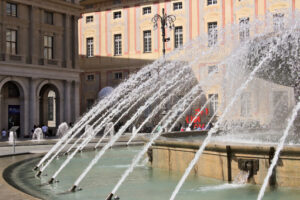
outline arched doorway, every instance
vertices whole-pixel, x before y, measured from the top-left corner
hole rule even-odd
[[[49,84],[45,84],[40,91],[39,96],[39,105],[40,115],[39,120],[40,118],[40,124],[38,124],[42,127],[44,125],[48,126],[48,136],[54,136],[56,132],[56,129],[59,124],[59,97],[60,99],[59,94],[57,88],[53,85]]]
[[[13,127],[16,126],[20,128],[17,131],[17,136],[19,137],[24,135],[24,126],[23,122],[25,121],[24,116],[24,92],[21,86],[17,83],[13,81],[7,81],[3,86],[1,90],[1,94],[2,100],[1,102],[2,128],[9,130]]]

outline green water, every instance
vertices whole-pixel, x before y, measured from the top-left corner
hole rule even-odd
[[[75,193],[65,193],[72,185],[76,179],[94,156],[96,152],[87,152],[77,155],[58,177],[59,182],[52,185],[43,185],[49,180],[51,176],[64,160],[64,157],[55,160],[48,168],[45,172],[49,176],[43,176],[39,179],[35,177],[32,169],[38,161],[38,159],[32,160],[21,164],[14,168],[10,176],[18,186],[28,193],[43,199],[68,200],[75,200],[79,199],[90,200],[104,200],[110,192],[128,166],[134,156],[143,147],[133,147],[129,148],[120,148],[110,149],[105,155],[81,183],[82,190]],[[180,178],[181,174],[155,169],[153,169],[147,165],[139,165],[120,188],[117,194],[123,200],[168,200],[176,185]],[[190,176],[187,180],[176,199],[181,200],[242,200],[256,200],[259,191],[259,187],[251,185],[230,185],[218,180],[201,177],[202,178],[198,178]],[[284,188],[276,191],[267,191],[264,200],[300,200],[300,190]]]

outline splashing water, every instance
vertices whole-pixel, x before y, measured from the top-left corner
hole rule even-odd
[[[145,109],[163,95],[167,93],[170,89],[174,87],[174,85],[173,81],[177,82],[179,80],[186,80],[187,77],[181,75],[188,75],[184,73],[184,69],[181,73],[176,74],[167,84],[162,87],[157,91],[146,101],[144,105],[140,107],[134,115],[126,123],[117,133],[101,150],[90,163],[88,166],[78,178],[75,182],[73,188],[76,188],[82,180],[91,169],[98,161],[103,155],[108,148],[112,146],[123,133],[132,123]],[[190,67],[186,67],[187,70]]]
[[[225,116],[229,111],[243,91],[253,79],[255,74],[257,73],[266,61],[272,57],[271,54],[275,49],[276,46],[279,45],[280,41],[276,41],[278,42],[272,45],[276,45],[274,47],[270,48],[268,56],[262,59],[260,63],[254,69],[250,74],[247,80],[239,87],[231,101],[227,106],[226,108],[218,120],[215,126],[208,133],[208,135],[203,142],[200,148],[196,153],[195,156],[189,165],[184,174],[177,185],[170,198],[170,200],[174,200],[176,196],[186,179],[192,169],[202,154],[206,146],[209,142],[211,138],[212,134],[216,133],[218,128],[220,124],[224,119]]]
[[[267,176],[265,178],[262,186],[259,193],[257,200],[261,200],[263,198],[267,185],[272,174],[273,170],[276,165],[279,158],[279,155],[284,146],[285,141],[294,122],[297,116],[297,114],[300,109],[300,102],[298,102],[298,103],[295,107],[290,118],[289,118],[287,127],[286,128],[284,131],[283,135],[280,140],[280,142],[279,142],[273,159],[272,160],[271,165],[268,170]]]

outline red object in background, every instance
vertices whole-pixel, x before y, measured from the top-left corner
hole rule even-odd
[[[206,117],[209,113],[209,112],[208,108],[204,108],[206,109],[201,111],[201,109],[200,108],[196,109],[195,110],[195,115],[193,116],[186,116],[186,118],[185,119],[187,124],[190,124],[192,121],[193,119],[194,126],[193,124],[193,129],[195,129],[199,128],[204,129],[206,125],[205,124],[201,124],[201,116],[206,115]],[[197,114],[198,116],[195,119],[195,117]],[[199,113],[200,111],[200,115]]]

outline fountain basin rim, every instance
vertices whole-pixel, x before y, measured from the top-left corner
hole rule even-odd
[[[205,149],[206,151],[227,152],[226,147],[226,146],[230,146],[232,153],[246,153],[262,155],[268,154],[270,152],[270,148],[273,147],[276,149],[277,145],[261,144],[249,144],[245,145],[244,143],[226,143],[214,142],[208,144]],[[194,142],[188,141],[176,141],[157,139],[153,145],[157,147],[162,146],[166,147],[183,148],[198,150],[202,143],[201,141]],[[290,145],[284,147],[281,153],[281,156],[286,155],[300,155],[300,145]]]

